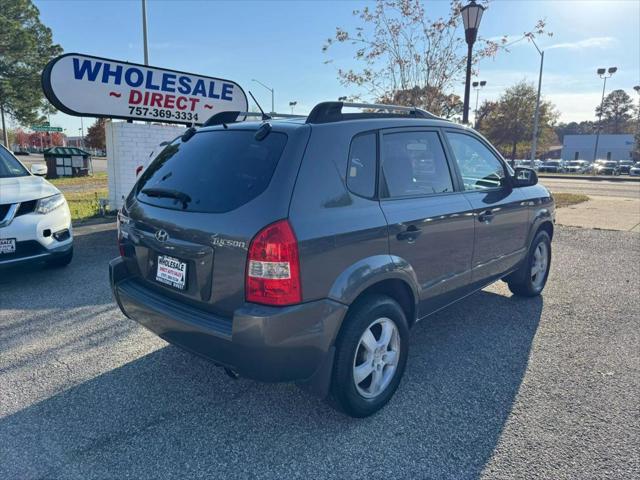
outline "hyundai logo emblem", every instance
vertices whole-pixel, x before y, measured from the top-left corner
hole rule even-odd
[[[157,231],[156,230],[155,236],[156,240],[157,240],[162,243],[166,242],[169,238],[169,236],[167,232],[165,230],[161,229]]]

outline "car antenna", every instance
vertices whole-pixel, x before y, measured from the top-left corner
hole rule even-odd
[[[263,121],[272,119],[271,118],[271,117],[265,113],[260,105],[250,90],[248,92],[256,105],[259,109],[262,115],[262,119]]]

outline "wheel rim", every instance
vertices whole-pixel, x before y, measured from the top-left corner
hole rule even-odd
[[[540,289],[544,283],[548,266],[548,248],[545,242],[540,242],[537,246],[534,252],[531,270],[531,280],[533,285],[536,289]]]
[[[397,369],[400,352],[400,337],[398,327],[391,319],[384,317],[376,320],[369,325],[362,335],[358,343],[354,357],[353,366],[353,378],[357,393],[366,398],[374,398],[381,394],[388,386],[394,377]]]

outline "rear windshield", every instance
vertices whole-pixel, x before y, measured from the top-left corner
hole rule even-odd
[[[247,203],[263,192],[268,185],[287,141],[287,136],[282,133],[272,132],[261,140],[255,140],[255,131],[235,130],[198,132],[184,144],[180,138],[174,141],[159,154],[142,176],[136,186],[137,199],[143,202],[165,208],[197,212],[221,213],[235,209]]]

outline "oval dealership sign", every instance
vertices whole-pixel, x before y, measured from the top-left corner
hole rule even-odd
[[[228,80],[198,75],[74,53],[70,53],[55,58],[46,66],[42,74],[42,83],[44,92],[49,101],[59,110],[70,115],[115,118],[188,124],[203,124],[210,116],[223,111],[248,111],[248,102],[244,90],[236,83]]]

